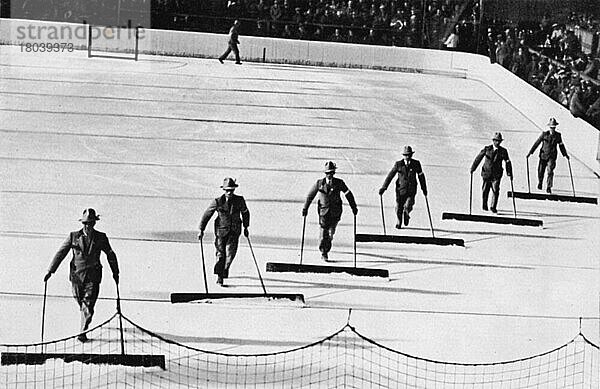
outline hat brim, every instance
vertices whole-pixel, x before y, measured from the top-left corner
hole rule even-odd
[[[329,173],[334,172],[335,174],[336,170],[337,169],[331,169],[327,170],[324,170],[324,173]]]
[[[84,219],[82,218],[78,219],[78,220],[83,223],[92,221],[96,221],[100,220],[99,215],[94,218],[90,218]]]
[[[238,187],[238,185],[234,185],[236,186],[222,186],[220,187],[224,190],[230,189],[234,189]]]
[[[402,155],[412,155],[415,153],[413,152],[403,152]]]

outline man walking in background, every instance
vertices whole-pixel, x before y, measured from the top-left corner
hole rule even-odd
[[[236,60],[235,64],[241,65],[238,46],[239,44],[239,28],[240,24],[241,24],[239,20],[235,20],[234,23],[229,32],[228,48],[218,59],[221,64],[223,64],[225,60],[232,51],[235,55],[235,60]]]
[[[199,226],[200,232],[197,238],[202,239],[204,235],[204,231],[211,217],[216,211],[218,215],[214,223],[215,233],[216,261],[214,272],[217,276],[217,284],[222,286],[225,278],[228,278],[229,273],[229,269],[237,253],[239,237],[241,233],[242,223],[244,227],[244,236],[249,237],[248,229],[250,220],[250,214],[243,197],[233,194],[238,185],[233,178],[225,178],[221,187],[225,193],[219,197],[213,200],[202,216]]]
[[[560,149],[562,154],[566,159],[570,158],[562,141],[562,135],[555,129],[558,124],[555,118],[550,118],[548,123],[549,131],[543,131],[531,148],[526,157],[529,158],[535,151],[537,147],[541,144],[538,168],[538,183],[537,188],[541,191],[546,168],[548,170],[546,192],[551,194],[551,189],[553,185],[554,170],[556,165],[557,155],[557,145]]]
[[[54,257],[44,278],[45,283],[57,269],[70,250],[74,251],[70,266],[70,273],[69,278],[72,284],[72,292],[74,297],[79,305],[81,313],[81,322],[80,335],[76,338],[81,342],[86,342],[88,338],[84,332],[88,330],[94,313],[94,309],[99,293],[99,288],[102,276],[102,266],[100,262],[100,252],[105,251],[115,282],[119,283],[119,271],[117,258],[110,245],[106,234],[93,229],[99,217],[93,208],[84,209],[83,216],[78,220],[83,224],[83,228],[78,231],[71,232]]]
[[[490,209],[493,213],[497,213],[497,205],[499,197],[500,184],[503,173],[502,161],[505,161],[507,174],[512,180],[512,166],[508,155],[508,151],[500,145],[503,140],[501,132],[496,132],[493,138],[493,144],[484,147],[476,157],[470,169],[471,175],[475,171],[483,158],[484,161],[481,174],[483,179],[482,192],[482,210],[488,211],[488,200],[490,188],[492,192],[492,199]]]
[[[410,215],[415,202],[415,197],[417,190],[417,176],[424,196],[427,196],[427,189],[425,176],[422,170],[422,166],[418,160],[412,159],[413,151],[411,146],[405,146],[403,152],[403,159],[395,162],[393,167],[388,174],[379,192],[380,197],[385,192],[394,176],[397,175],[396,188],[396,211],[397,219],[396,228],[401,229],[403,220],[406,227],[409,223]]]
[[[354,215],[357,215],[358,209],[353,195],[346,185],[343,180],[334,177],[336,170],[336,165],[331,160],[325,164],[325,177],[316,181],[308,193],[302,212],[302,216],[306,217],[308,213],[308,209],[314,198],[318,195],[317,202],[317,209],[319,217],[319,223],[321,231],[319,249],[321,251],[323,260],[328,261],[328,254],[332,245],[332,241],[337,225],[341,219],[342,211],[342,201],[339,192],[343,192],[352,210]]]

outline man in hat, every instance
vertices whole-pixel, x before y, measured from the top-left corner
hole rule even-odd
[[[379,190],[379,196],[383,195],[392,179],[397,175],[396,186],[396,211],[397,219],[396,228],[401,229],[403,220],[406,227],[409,224],[410,214],[414,206],[417,189],[417,176],[424,196],[427,196],[427,189],[425,177],[420,162],[412,157],[414,152],[411,146],[404,146],[403,155],[403,159],[396,162],[388,174],[382,186]]]
[[[200,240],[203,238],[205,229],[211,217],[216,211],[218,215],[214,223],[215,232],[216,262],[213,273],[217,275],[217,284],[222,285],[229,274],[229,269],[237,253],[239,237],[241,233],[242,223],[244,228],[244,234],[247,238],[250,235],[248,230],[250,219],[250,214],[243,197],[233,194],[238,185],[232,177],[225,178],[221,187],[225,193],[219,197],[214,199],[204,213],[201,219],[199,226],[200,232],[198,236]]]
[[[481,174],[483,179],[482,192],[483,211],[488,211],[488,200],[490,188],[492,192],[492,199],[490,209],[493,213],[497,213],[497,206],[500,188],[500,184],[503,173],[502,161],[505,161],[507,175],[512,179],[513,175],[511,162],[508,155],[508,151],[500,145],[503,140],[501,132],[496,132],[493,138],[493,144],[484,147],[476,157],[470,169],[471,174],[475,171],[482,160],[484,160]]]
[[[328,261],[328,254],[332,245],[332,240],[341,217],[342,213],[342,201],[340,196],[340,192],[344,193],[354,215],[357,215],[358,211],[354,196],[343,180],[334,177],[336,170],[336,166],[333,161],[326,162],[324,171],[325,177],[316,181],[309,192],[302,210],[302,216],[306,217],[310,204],[317,195],[317,209],[319,217],[319,223],[321,231],[319,249],[321,251],[323,260]]]
[[[222,65],[227,57],[233,51],[236,60],[235,64],[241,65],[238,46],[239,44],[239,28],[241,24],[239,20],[235,20],[234,23],[229,32],[228,48],[218,59]]]
[[[83,216],[78,220],[83,224],[83,228],[78,231],[71,232],[63,243],[54,257],[44,278],[45,283],[57,269],[70,250],[72,250],[73,255],[70,265],[70,274],[69,278],[72,284],[72,293],[80,308],[81,314],[81,320],[80,335],[76,338],[81,342],[86,342],[88,339],[85,333],[88,329],[93,317],[95,304],[97,300],[102,276],[102,266],[100,262],[100,256],[101,250],[105,253],[115,281],[118,285],[119,279],[119,269],[116,255],[113,251],[105,233],[95,230],[94,227],[99,217],[93,208],[84,209]]]
[[[526,157],[529,158],[535,151],[537,147],[541,144],[538,167],[538,183],[537,188],[541,190],[546,169],[547,167],[547,181],[546,192],[551,194],[551,189],[553,185],[554,170],[556,165],[557,155],[557,145],[560,149],[561,153],[566,159],[570,158],[562,141],[562,136],[556,129],[558,123],[555,118],[551,117],[547,125],[550,130],[542,132],[531,148]]]

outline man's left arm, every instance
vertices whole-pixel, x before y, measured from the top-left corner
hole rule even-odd
[[[351,208],[354,215],[357,215],[358,211],[357,205],[353,194],[342,180],[340,189],[344,194]]]
[[[244,198],[242,196],[241,199],[241,208],[240,210],[242,218],[242,222],[244,227],[244,236],[248,237],[249,234],[248,229],[250,221],[250,213],[248,209]]]
[[[560,149],[561,153],[566,159],[570,159],[570,158],[566,150],[566,148],[562,140],[562,136],[561,134],[558,140],[559,141],[558,145]]]
[[[508,152],[505,148],[504,157],[504,158],[506,166],[506,171],[508,176],[512,179],[513,175],[512,164],[509,157]]]
[[[419,179],[419,183],[422,190],[424,196],[428,196],[427,186],[425,176],[421,166],[420,162],[419,162],[416,170],[418,179]]]
[[[119,284],[119,268],[118,264],[117,257],[110,244],[107,236],[105,235],[103,239],[102,251],[106,254],[107,260],[111,269],[113,276],[114,281]]]

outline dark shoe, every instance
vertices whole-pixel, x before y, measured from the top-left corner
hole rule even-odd
[[[89,340],[86,335],[85,333],[83,334],[81,334],[77,336],[77,340],[82,343],[84,343],[88,341]]]
[[[482,207],[483,211],[488,211],[488,206],[487,205],[483,205]]]
[[[396,229],[400,229],[402,228],[402,224],[399,222],[397,223],[396,223],[395,227]]]
[[[410,217],[408,213],[406,212],[404,212],[404,225],[407,226],[408,226],[410,219]]]
[[[224,61],[220,58],[218,58],[218,61],[222,64],[224,64]]]
[[[222,276],[219,275],[217,278],[216,284],[217,283],[219,285],[223,286],[224,281]]]
[[[546,193],[551,194],[552,193],[551,188],[547,188],[546,191]]]
[[[235,62],[235,64],[239,65],[243,64],[240,62]]]
[[[329,260],[328,258],[328,254],[326,253],[322,253],[321,259],[324,261],[328,261]]]
[[[495,214],[497,214],[497,209],[495,208],[491,208],[491,212]]]
[[[537,187],[538,190],[542,190],[542,183],[539,183]]]

